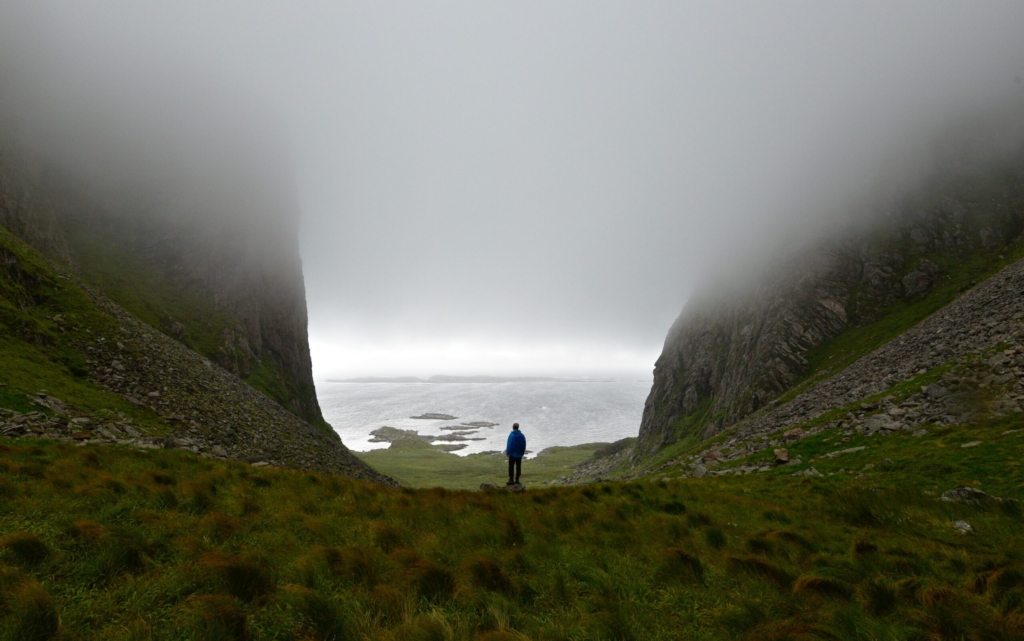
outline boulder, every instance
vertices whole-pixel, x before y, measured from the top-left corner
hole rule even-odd
[[[805,435],[805,431],[801,428],[794,428],[786,431],[782,436],[783,440],[788,441],[793,441],[801,439]]]
[[[778,448],[774,450],[774,463],[777,465],[782,465],[788,463],[790,460],[790,458],[788,450],[784,448]]]
[[[952,526],[955,531],[961,534],[966,534],[972,531],[972,526],[965,521],[959,520],[954,522],[953,522]]]
[[[929,397],[933,399],[939,399],[947,396],[949,392],[943,387],[933,383],[922,387],[922,391]]]
[[[819,476],[823,475],[813,467],[811,467],[807,469],[800,472],[793,473],[791,476]]]
[[[912,271],[904,276],[901,280],[906,296],[913,297],[921,295],[927,292],[931,286],[931,279],[926,273],[919,271]]]
[[[961,486],[944,492],[941,496],[939,500],[950,502],[958,502],[975,503],[998,500],[983,491],[972,487],[965,486]]]

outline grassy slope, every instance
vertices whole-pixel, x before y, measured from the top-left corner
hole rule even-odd
[[[0,227],[0,257],[18,268],[0,267],[0,406],[23,411],[42,409],[31,404],[30,398],[43,389],[69,404],[87,412],[104,411],[119,412],[131,417],[147,431],[158,434],[166,428],[150,410],[133,406],[119,397],[97,388],[87,377],[88,361],[87,342],[101,337],[116,341],[116,326],[111,318],[96,308],[86,294],[69,280],[62,277],[32,249]]]
[[[421,488],[439,486],[451,489],[477,489],[482,482],[504,483],[507,479],[507,459],[501,455],[480,454],[461,456],[444,452],[426,443],[411,440],[396,442],[386,449],[354,453],[361,459],[376,469],[394,478],[404,485]],[[532,486],[552,481],[571,474],[573,466],[587,459],[606,444],[602,443],[593,443],[569,447],[554,447],[546,449],[533,458],[524,460],[522,481]]]
[[[1024,532],[1019,504],[973,506],[940,502],[934,493],[967,482],[1006,497],[1024,498],[1024,432],[1004,435],[1003,423],[968,429],[953,428],[923,439],[895,436],[870,442],[868,451],[815,463],[824,472],[876,463],[864,476],[791,477],[781,470],[761,475],[530,490],[524,495],[380,488],[343,479],[205,460],[177,451],[136,451],[26,442],[0,445],[0,639],[19,638],[15,626],[57,611],[67,639],[233,639],[300,639],[524,639],[919,639],[1020,639],[1024,633]],[[792,448],[807,457],[836,444],[807,439]],[[956,519],[968,521],[975,531],[960,536],[950,526]],[[969,438],[985,444],[965,451],[958,446]]]

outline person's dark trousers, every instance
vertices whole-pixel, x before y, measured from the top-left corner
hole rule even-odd
[[[509,477],[509,481],[512,482],[518,483],[520,478],[522,458],[509,457],[508,469]]]

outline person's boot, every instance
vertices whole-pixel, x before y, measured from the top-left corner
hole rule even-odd
[[[507,481],[506,486],[510,486],[515,484],[515,482],[510,478],[508,482]]]

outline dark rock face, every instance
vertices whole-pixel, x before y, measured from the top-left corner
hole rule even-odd
[[[783,429],[782,442],[792,433],[800,430],[801,436],[838,429],[847,435],[882,436],[905,429],[918,437],[937,425],[970,425],[976,418],[1024,414],[1024,296],[1024,258],[975,287],[907,332],[863,357],[834,376],[800,394],[790,402],[777,407],[769,406],[740,421],[726,443],[718,444],[692,458],[725,461],[776,446],[778,432]],[[890,397],[870,404],[862,402],[941,364],[949,367],[940,384],[931,383],[896,406]],[[846,417],[805,431],[792,427],[820,417],[825,412],[846,407],[856,407]],[[852,448],[822,455],[829,458],[851,452]],[[745,473],[751,471],[734,469],[717,473]],[[961,447],[981,444],[973,441]]]
[[[69,266],[124,307],[170,337],[199,352],[242,379],[247,379],[301,418],[325,427],[315,391],[308,343],[305,293],[298,247],[297,215],[290,203],[276,199],[240,198],[236,200],[190,194],[186,183],[179,192],[165,187],[159,194],[143,189],[94,190],[55,170],[35,171],[32,158],[0,138],[0,224],[45,254]]]
[[[920,438],[933,429],[954,425],[969,428],[976,423],[1000,417],[1024,415],[1024,295],[1024,258],[1002,270],[909,330],[783,404],[771,404],[739,421],[727,439],[704,445],[704,449],[669,460],[654,469],[625,474],[623,478],[682,467],[684,476],[698,478],[709,475],[741,475],[771,471],[774,465],[763,460],[736,465],[733,461],[764,451],[780,452],[782,448],[805,437],[830,433],[839,449],[815,457],[830,459],[865,450],[865,446],[842,447],[854,435],[882,438],[901,432]],[[585,483],[614,472],[634,454],[629,448],[617,460],[593,459],[580,466],[567,483]],[[941,365],[945,369],[939,382],[920,386],[919,391],[907,393],[906,382]],[[979,500],[974,490],[958,488],[946,493],[944,500]],[[844,416],[820,423],[823,413],[843,409]],[[821,474],[813,467],[794,474],[801,477]],[[961,444],[961,449],[983,445],[977,440]],[[801,465],[799,457],[784,465]],[[1010,429],[1004,435],[1018,433],[1021,429]]]
[[[52,205],[36,186],[36,181],[23,159],[8,147],[0,145],[0,226],[4,227],[41,251],[66,263],[70,258],[69,249],[52,210]]]
[[[221,367],[143,322],[6,232],[0,229],[0,287],[6,302],[18,305],[24,316],[7,316],[26,326],[34,324],[26,319],[46,319],[38,336],[60,334],[60,352],[35,352],[41,361],[62,362],[60,354],[73,354],[80,360],[68,376],[88,377],[96,387],[117,396],[140,409],[139,421],[115,409],[118,405],[98,400],[87,407],[75,406],[71,400],[41,390],[27,399],[41,410],[23,413],[0,409],[0,436],[56,439],[91,444],[116,444],[142,448],[179,448],[209,457],[338,474],[388,485],[396,483],[368,467],[335,438],[303,420]],[[4,335],[5,341],[38,344],[31,333]],[[59,301],[61,313],[54,313],[53,305]]]
[[[251,221],[244,215],[180,214],[193,205],[167,197],[158,204],[117,200],[113,205],[96,201],[81,193],[56,187],[51,190],[61,195],[55,199],[56,215],[69,238],[73,261],[83,277],[96,282],[115,300],[137,314],[139,293],[104,287],[105,275],[97,265],[108,260],[117,260],[122,268],[138,270],[161,294],[145,300],[156,311],[150,323],[169,336],[198,351],[241,378],[257,377],[255,384],[303,419],[319,424],[323,422],[314,387],[308,342],[305,293],[297,239],[297,222],[288,209]],[[175,317],[178,300],[188,301],[188,317]],[[212,315],[220,318],[219,322],[203,322]],[[155,214],[141,215],[136,212],[156,210]]]
[[[724,302],[698,296],[691,301],[672,327],[656,365],[652,390],[646,402],[635,455],[642,458],[685,437],[708,438],[764,407],[800,380],[808,371],[807,353],[852,327],[869,325],[886,315],[892,306],[925,298],[946,275],[933,258],[944,257],[953,265],[983,251],[996,252],[1020,234],[1024,220],[1024,156],[1018,155],[1003,184],[978,188],[976,177],[959,176],[946,187],[931,185],[926,195],[916,195],[899,204],[873,229],[842,241],[832,240],[774,267],[742,299]]]
[[[810,349],[839,334],[849,323],[846,309],[851,293],[868,271],[849,249],[836,247],[789,266],[778,276],[766,283],[743,303],[687,309],[669,332],[664,351],[656,364],[654,385],[646,404],[637,450],[649,453],[680,438],[671,427],[679,417],[700,414],[700,436],[708,437],[752,411],[760,408],[786,389],[801,376],[807,363],[803,355]]]

